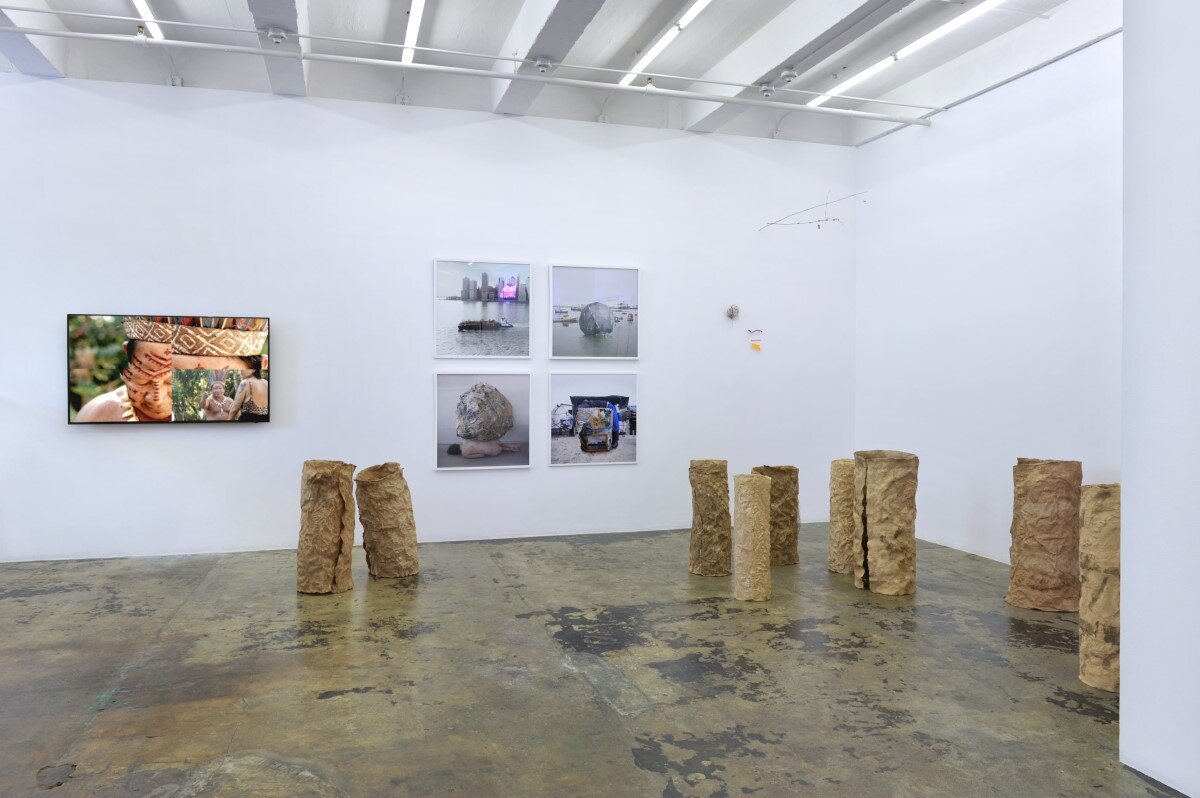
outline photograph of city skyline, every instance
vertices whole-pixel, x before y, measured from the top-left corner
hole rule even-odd
[[[530,264],[472,261],[436,261],[434,267],[434,325],[435,357],[450,358],[490,357],[527,358],[530,354]]]

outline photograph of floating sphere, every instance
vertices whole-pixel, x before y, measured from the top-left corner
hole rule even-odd
[[[637,462],[637,375],[632,373],[551,373],[550,378],[550,462],[551,466],[568,465],[632,464]]]
[[[639,273],[636,268],[551,266],[551,358],[587,358],[632,359],[638,358]]]
[[[435,375],[435,408],[436,412],[435,459],[437,469],[523,468],[529,466],[530,378],[528,373],[442,373]]]
[[[522,263],[439,260],[434,263],[434,326],[435,358],[474,358],[481,357],[526,358],[530,357],[530,265]]]

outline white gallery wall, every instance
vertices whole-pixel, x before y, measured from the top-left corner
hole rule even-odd
[[[335,458],[365,466],[394,459],[407,468],[422,541],[680,527],[690,524],[689,458],[728,457],[732,473],[775,462],[800,465],[802,518],[826,520],[828,462],[851,450],[853,405],[854,227],[758,229],[764,222],[854,188],[854,152],[846,148],[377,104],[291,99],[247,93],[2,76],[0,82],[0,144],[7,156],[0,195],[5,283],[0,304],[11,334],[0,337],[0,560],[285,548],[296,545],[300,468],[305,458]],[[69,312],[271,316],[272,421],[265,426],[66,426],[65,318]],[[535,306],[532,360],[490,361],[483,370],[532,370],[532,469],[506,471],[434,472],[434,370],[472,370],[472,361],[432,359],[432,261],[439,258],[532,262]],[[641,358],[637,361],[547,361],[546,280],[550,264],[641,266]],[[549,468],[548,371],[633,370],[639,374],[638,466]],[[764,351],[751,352],[746,328],[764,329]],[[723,316],[732,302],[743,309],[737,322]]]
[[[856,448],[891,448],[915,452],[921,457],[917,536],[1007,563],[1012,505],[1012,466],[1020,456],[1082,460],[1085,483],[1120,479],[1121,264],[1121,42],[1118,35],[940,115],[931,128],[910,128],[859,148],[859,187],[869,193],[857,221]]]
[[[1200,715],[1200,687],[1196,684],[1200,654],[1200,600],[1192,573],[1200,555],[1195,496],[1200,470],[1194,453],[1200,448],[1200,272],[1197,268],[1200,232],[1195,216],[1195,188],[1200,178],[1200,106],[1177,98],[1194,91],[1194,33],[1200,25],[1200,6],[1191,0],[1162,0],[1153,3],[1125,2],[1125,267],[1122,510],[1121,761],[1192,796],[1200,795],[1197,720]]]

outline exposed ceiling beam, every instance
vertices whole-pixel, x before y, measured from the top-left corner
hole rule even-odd
[[[41,44],[36,44],[24,34],[11,32],[0,32],[0,51],[19,73],[41,77],[59,78],[65,76],[65,47],[51,45],[49,39],[42,39]],[[20,13],[0,11],[0,26],[11,27],[20,27],[24,21]],[[44,28],[48,26],[46,20],[38,19],[37,23]]]
[[[1090,46],[1106,40],[1122,28],[1123,6],[1121,0],[1073,0],[1061,4],[1043,18],[1029,17],[1030,21],[1024,24],[1016,23],[1006,32],[964,52],[959,56],[915,76],[909,81],[881,95],[877,99],[903,102],[916,96],[944,107],[953,107],[1021,78]],[[890,125],[860,123],[856,120],[850,127],[851,140],[860,146],[899,129]],[[864,102],[857,107],[863,110],[875,110],[884,106]]]
[[[501,51],[501,56],[533,59],[544,58],[554,63],[562,62],[603,5],[606,0],[525,0]],[[520,81],[496,81],[492,87],[493,110],[496,114],[519,115],[526,114],[541,91],[543,84]],[[508,72],[513,66],[512,62],[496,62],[495,70]],[[537,70],[532,64],[520,64],[517,71],[528,73]]]
[[[247,0],[249,9],[259,33],[260,44],[262,48],[284,50],[301,53],[301,41],[291,34],[301,32],[301,27],[307,28],[306,5],[293,0]],[[306,96],[307,90],[305,62],[299,59],[275,58],[264,58],[272,93],[280,95]],[[277,43],[265,32],[272,28],[279,29],[288,35]]]
[[[915,0],[796,0],[704,75],[705,80],[751,83],[776,82],[784,69],[792,69],[801,75],[853,41],[877,27]],[[743,112],[745,106],[737,104],[696,104],[685,110],[684,122],[686,129],[697,132],[715,132]],[[732,96],[753,97],[757,90],[722,86],[705,89],[711,92]]]

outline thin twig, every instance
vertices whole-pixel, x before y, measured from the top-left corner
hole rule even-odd
[[[866,194],[866,191],[861,191],[835,200],[823,202],[805,209],[784,216],[777,220],[768,223],[759,228],[760,232],[768,227],[778,225],[785,225],[806,224],[799,222],[785,222],[784,220],[833,204]]]

